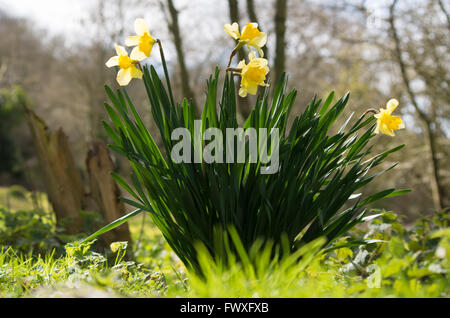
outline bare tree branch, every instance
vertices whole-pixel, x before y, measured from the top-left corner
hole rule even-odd
[[[167,0],[167,8],[170,15],[170,19],[166,16],[169,29],[173,37],[174,42],[177,54],[177,57],[179,65],[183,95],[189,99],[190,98],[196,106],[194,94],[190,86],[190,78],[189,73],[186,66],[182,40],[179,24],[178,17],[178,12],[174,5],[172,0]],[[160,4],[163,9],[165,6],[161,0]]]
[[[287,0],[276,0],[275,9],[275,22],[276,46],[275,50],[274,73],[274,81],[278,81],[285,69],[285,50],[286,44],[285,37],[286,27],[287,5]]]
[[[395,58],[400,69],[402,79],[408,94],[411,102],[423,123],[428,141],[429,145],[429,150],[431,158],[430,162],[431,162],[432,175],[431,182],[432,193],[434,205],[436,210],[441,210],[444,205],[442,195],[443,191],[440,182],[437,154],[436,138],[432,126],[432,121],[424,111],[419,107],[416,96],[410,85],[410,80],[407,73],[406,64],[403,59],[399,36],[395,24],[395,10],[398,0],[394,0],[389,8],[389,17],[388,19],[390,27],[390,32],[395,45]]]
[[[240,22],[239,13],[238,0],[228,0],[229,4],[229,9],[230,19],[232,23],[235,22],[239,23]],[[250,114],[250,108],[248,100],[248,97],[244,98],[241,98],[238,94],[238,102],[239,110],[242,116],[245,118]],[[244,60],[245,58],[245,52],[243,48],[238,51],[239,60]],[[236,84],[237,87],[240,84]]]
[[[447,20],[448,26],[449,30],[450,28],[450,16],[445,7],[442,1],[443,0],[438,0],[439,5]]]

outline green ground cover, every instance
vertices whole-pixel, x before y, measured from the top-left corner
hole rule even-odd
[[[364,228],[357,228],[348,233],[330,249],[320,250],[322,240],[316,240],[305,246],[296,253],[275,262],[269,255],[269,249],[256,245],[247,253],[239,258],[246,261],[237,263],[236,258],[230,257],[227,265],[215,262],[205,249],[200,247],[200,261],[205,277],[200,277],[188,272],[148,217],[139,216],[129,222],[134,242],[132,247],[124,243],[115,244],[109,249],[100,251],[87,244],[81,245],[75,242],[63,245],[64,240],[59,239],[50,214],[33,210],[11,210],[1,207],[0,224],[0,297],[237,297],[448,297],[450,292],[450,232],[448,210],[437,214],[431,219],[422,219],[409,229],[405,228],[394,213],[385,211],[371,211],[371,215],[382,214],[375,218]],[[375,243],[360,246],[345,244],[359,239],[371,240]],[[17,216],[14,226],[4,226],[12,214]],[[21,240],[11,240],[19,235]],[[34,233],[27,230],[33,226]],[[20,231],[28,231],[26,236]]]

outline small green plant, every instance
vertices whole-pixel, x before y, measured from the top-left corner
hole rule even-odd
[[[86,234],[81,233],[76,235],[70,235],[64,234],[63,227],[57,225],[54,215],[51,211],[45,211],[37,207],[30,210],[19,209],[15,210],[10,209],[0,206],[0,246],[11,247],[17,252],[26,254],[31,253],[35,255],[39,254],[44,255],[50,251],[54,250],[56,255],[61,255],[64,251],[64,244],[80,239]],[[85,211],[81,211],[83,219],[85,220],[86,227],[84,233],[88,232],[101,224],[101,220],[98,218],[98,214]],[[8,194],[15,197],[24,202],[24,197],[32,195],[19,187],[12,187]],[[92,228],[87,226],[92,224]]]
[[[58,235],[58,230],[54,221],[52,214],[37,210],[26,211],[22,210],[14,211],[4,208],[0,206],[0,245],[13,247],[18,252],[25,253],[32,252],[36,254],[45,254],[48,250],[56,249],[63,250],[63,245],[69,241],[64,242]],[[75,239],[73,237],[69,239]]]
[[[153,40],[159,47],[166,84],[166,88],[153,66],[142,65],[133,59],[133,51],[130,60],[125,49],[116,45],[117,55],[108,61],[107,66],[119,65],[118,81],[123,87],[133,78],[142,78],[150,102],[152,116],[158,128],[164,149],[160,151],[137,111],[125,87],[115,92],[105,87],[111,104],[104,104],[112,123],[102,122],[112,141],[111,148],[129,159],[132,171],[130,184],[117,174],[113,174],[114,178],[133,198],[122,200],[139,209],[89,236],[86,241],[119,225],[138,213],[147,210],[171,247],[188,269],[201,272],[196,245],[200,241],[215,260],[227,263],[230,252],[237,254],[237,245],[225,246],[224,232],[235,231],[244,251],[249,252],[257,240],[293,254],[304,245],[321,237],[326,239],[325,248],[357,224],[365,221],[366,206],[380,199],[405,193],[409,190],[387,189],[374,194],[361,194],[363,187],[395,164],[383,171],[372,172],[389,154],[401,149],[403,145],[372,156],[369,143],[378,130],[392,132],[403,127],[400,118],[389,115],[398,104],[394,99],[390,101],[385,115],[374,124],[375,118],[366,112],[350,125],[351,115],[335,134],[329,130],[347,105],[349,93],[333,103],[334,92],[324,100],[314,97],[301,115],[295,118],[289,127],[288,121],[297,93],[295,89],[286,94],[287,79],[283,74],[272,91],[267,87],[260,92],[254,108],[242,127],[238,125],[234,76],[242,76],[240,95],[255,94],[258,86],[268,86],[264,81],[268,71],[267,60],[250,55],[250,63],[240,62],[237,68],[227,68],[222,88],[219,94],[219,68],[207,81],[205,104],[200,119],[196,117],[194,104],[185,99],[180,103],[175,102],[160,40]],[[182,148],[181,162],[172,155],[181,149],[174,137],[180,127],[189,133],[182,139],[188,146]],[[240,151],[233,141],[232,147],[227,135],[230,129],[238,132],[237,139],[245,145]],[[276,172],[262,173],[264,165],[276,161]],[[237,45],[230,58],[247,42],[244,30]],[[211,129],[216,132],[214,141],[207,142],[205,136]],[[269,160],[263,156],[253,157],[251,151],[255,142],[257,155],[265,151]],[[215,161],[208,161],[204,155],[211,147]],[[140,20],[138,35],[144,37],[145,29]],[[255,132],[253,140],[246,132],[251,130]],[[258,38],[258,43],[264,45],[262,38]]]

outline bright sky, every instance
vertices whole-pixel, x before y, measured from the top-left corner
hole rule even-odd
[[[86,30],[80,22],[88,17],[92,7],[96,2],[92,0],[0,0],[0,10],[14,16],[22,17],[30,20],[35,23],[37,28],[47,30],[50,36],[64,35],[66,44],[77,42],[85,36]],[[211,0],[196,0],[196,5],[188,5],[192,0],[183,0],[176,3],[180,11],[180,23],[184,28],[195,29],[198,33],[192,32],[187,33],[184,45],[188,47],[193,40],[201,44],[201,41],[210,41],[214,34],[223,34],[223,24],[227,22],[227,0],[218,0],[213,6]],[[156,14],[152,12],[146,12],[141,16],[149,21],[150,30],[156,34],[164,41],[167,30],[166,24],[156,23],[155,19],[163,19],[160,13]],[[201,19],[201,27],[199,21],[193,21],[191,17],[198,13],[198,7],[202,7],[202,12],[211,17],[218,11],[226,13],[220,19]],[[129,23],[129,29],[132,30],[132,24],[137,15],[133,10],[127,10],[127,16],[125,17]],[[166,45],[166,59],[171,60],[170,40]],[[195,59],[190,56],[188,64],[196,63]],[[198,55],[198,59],[203,60],[206,53]],[[200,33],[202,36],[198,39],[194,38]],[[226,34],[222,36],[226,39]],[[189,47],[190,52],[193,48]]]
[[[53,35],[61,34],[62,33],[67,34],[76,29],[79,24],[80,19],[85,15],[92,1],[88,0],[0,0],[0,8],[8,13],[19,16],[28,18],[34,20],[38,26],[47,30]],[[376,9],[375,1],[367,4],[371,9]],[[383,2],[386,0],[379,0],[379,2]],[[226,10],[226,1],[223,1],[225,5]],[[219,4],[223,5],[221,0]]]
[[[84,11],[88,8],[89,0],[6,0],[0,0],[0,8],[6,12],[15,15],[28,18],[34,20],[39,27],[49,30],[54,35],[63,33],[67,34],[75,28],[83,14]]]

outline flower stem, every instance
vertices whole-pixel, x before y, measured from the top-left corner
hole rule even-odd
[[[227,66],[227,68],[230,67],[231,63],[233,58],[239,50],[243,45],[240,43],[238,43],[231,53],[229,59]]]
[[[158,43],[161,59],[165,76],[166,81],[168,88],[169,93],[172,106],[175,107],[175,105],[171,87],[167,66],[163,50],[161,42],[158,38],[156,41]]]
[[[366,110],[363,115],[364,116],[369,113],[377,114],[380,112],[377,110],[372,108],[367,110]]]
[[[232,68],[228,67],[226,70],[226,71],[230,71],[238,73],[239,73],[243,70],[240,68]],[[239,75],[241,74],[236,74]]]

